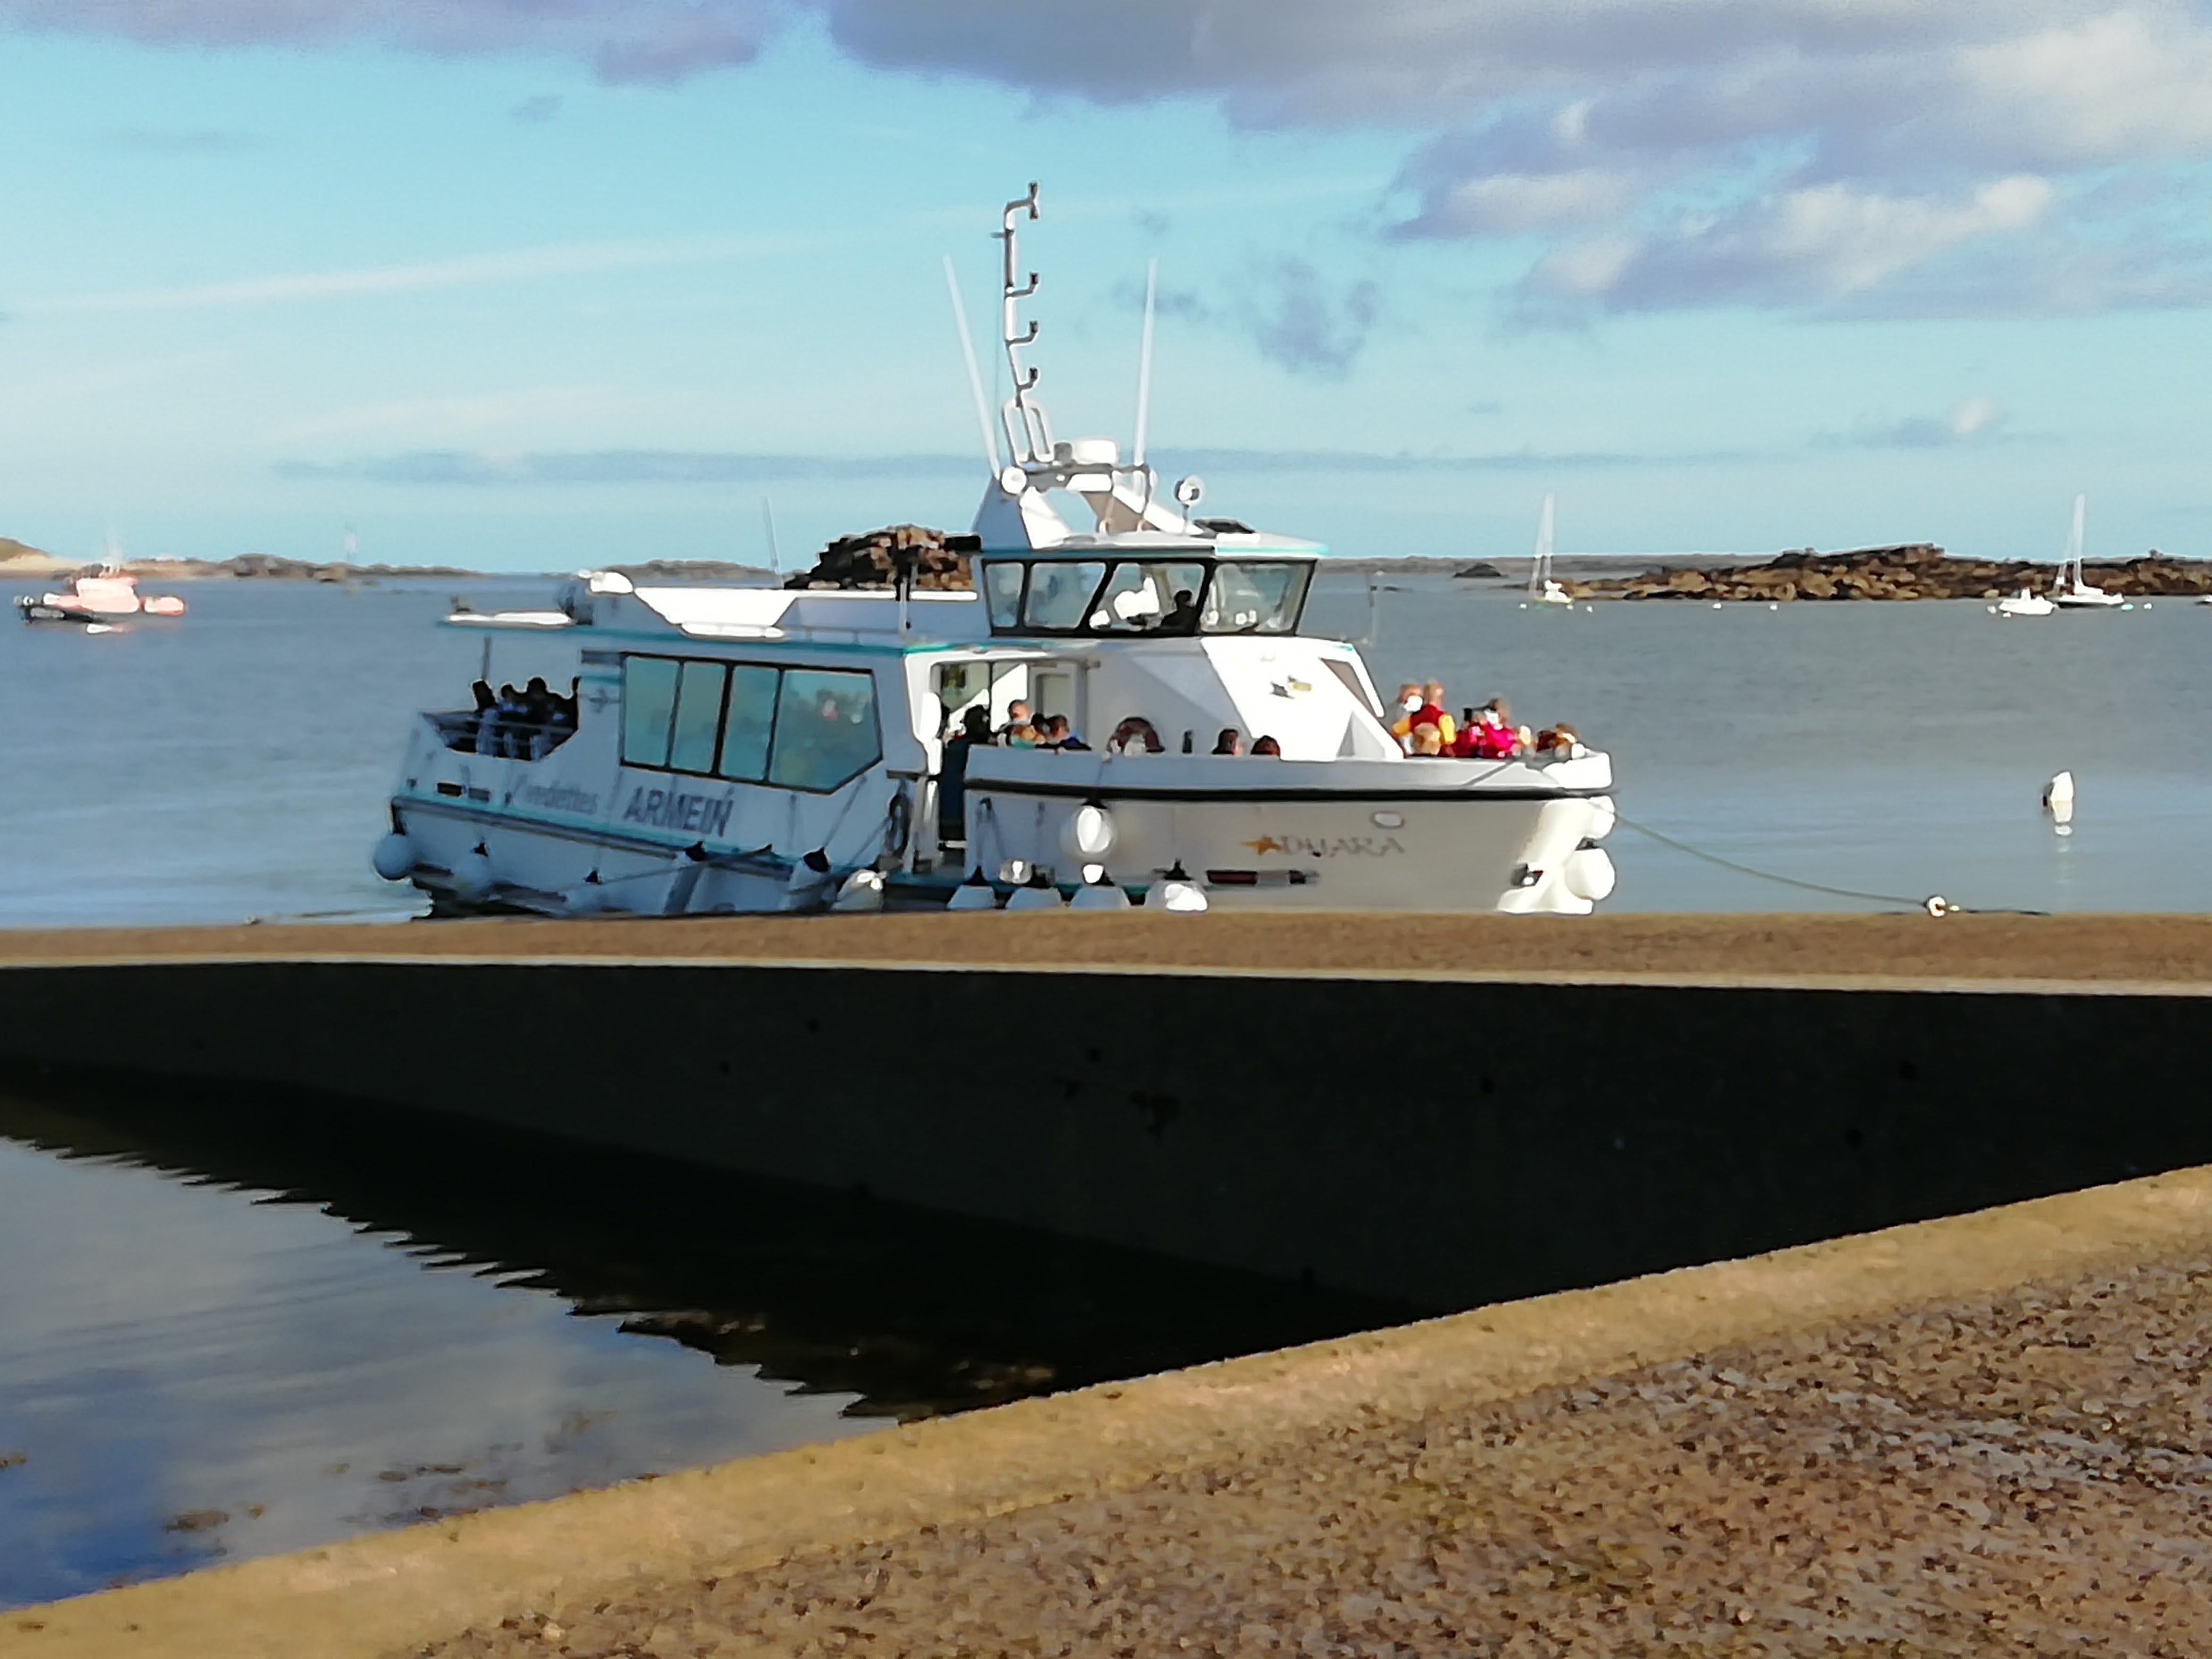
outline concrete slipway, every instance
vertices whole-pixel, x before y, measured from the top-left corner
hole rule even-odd
[[[1238,1360],[17,1612],[0,1621],[0,1654],[58,1659],[348,1659],[406,1654],[1407,1652],[1791,1654],[2203,1653],[2212,1640],[2212,1440],[2202,1376],[2212,1328],[2212,1170],[2194,1170]]]

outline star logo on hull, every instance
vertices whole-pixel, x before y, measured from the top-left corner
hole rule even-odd
[[[1250,848],[1255,855],[1264,855],[1268,853],[1288,850],[1285,845],[1271,836],[1263,836],[1258,839],[1240,843]]]

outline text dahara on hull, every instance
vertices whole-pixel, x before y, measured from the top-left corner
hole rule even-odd
[[[1586,913],[1613,890],[1611,763],[1564,730],[1549,749],[1457,759],[1383,702],[1355,645],[1306,630],[1306,603],[1324,548],[1199,511],[1198,480],[1163,490],[1144,456],[1144,396],[1128,459],[1112,439],[1054,437],[1027,356],[1039,330],[1019,313],[1038,282],[1018,264],[1019,225],[1038,214],[1035,187],[1002,215],[1001,341],[1013,392],[994,415],[971,374],[988,470],[984,496],[965,537],[901,527],[834,544],[815,573],[782,587],[639,586],[617,573],[586,573],[544,611],[450,615],[485,640],[473,707],[423,714],[413,725],[375,867],[426,891],[436,910],[679,915],[827,908],[1276,908]],[[524,684],[495,685],[495,645],[526,663]],[[1139,385],[1149,383],[1150,314]]]

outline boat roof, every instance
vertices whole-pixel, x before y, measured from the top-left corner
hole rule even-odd
[[[1159,559],[1218,559],[1225,557],[1266,557],[1274,559],[1319,560],[1327,551],[1324,544],[1242,528],[1199,536],[1152,531],[1072,533],[1058,542],[1038,547],[985,547],[977,556],[983,560],[1091,561],[1115,556]]]

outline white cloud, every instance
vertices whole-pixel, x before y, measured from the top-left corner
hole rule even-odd
[[[1640,192],[1636,178],[1595,167],[1556,173],[1499,173],[1455,181],[1442,191],[1425,210],[1426,228],[1433,234],[1506,234],[1553,226],[1589,222],[1615,216],[1632,204]]]
[[[2049,159],[2081,163],[2123,161],[2146,155],[2203,155],[2212,151],[2212,35],[2201,20],[2161,8],[2120,10],[1964,50],[1958,56],[1958,78],[1973,108],[2005,111],[2015,123],[2011,133],[1986,136],[1992,146],[2035,143]]]
[[[336,437],[374,438],[400,435],[419,441],[471,440],[523,427],[537,430],[636,412],[649,401],[606,387],[586,386],[546,386],[489,392],[385,401],[343,408],[293,420],[272,428],[267,435],[272,441],[288,442]]]
[[[206,308],[401,294],[659,265],[711,262],[793,250],[805,245],[798,238],[690,239],[559,246],[343,270],[270,275],[208,283],[27,300],[9,305],[10,313],[26,314],[105,314]]]
[[[1967,240],[2027,229],[2044,216],[2054,197],[2049,182],[2030,176],[1996,180],[1958,198],[1884,195],[1838,182],[1786,191],[1728,213],[1686,216],[1665,232],[1638,240],[1618,236],[1592,240],[1552,254],[1538,264],[1524,287],[1531,300],[1573,300],[1630,311],[1713,303],[1780,306],[1829,305],[1873,289]]]
[[[777,17],[771,0],[0,0],[0,21],[27,28],[113,35],[151,44],[193,46],[311,45],[362,40],[440,54],[532,52],[583,58],[609,81],[670,82],[707,70],[748,62],[757,54]]]
[[[1426,134],[1397,183],[1416,203],[1395,234],[1437,240],[1532,234],[1565,240],[1535,256],[1523,293],[1581,293],[1628,305],[1886,303],[2027,312],[2181,302],[2203,290],[2203,253],[2182,214],[2147,215],[2117,237],[2074,222],[2068,205],[2114,168],[2150,170],[2212,159],[2212,16],[2189,0],[1389,0],[1355,8],[1330,0],[1155,0],[1038,21],[1033,7],[1011,0],[819,0],[839,43],[868,62],[1131,103],[1167,96],[1204,96],[1256,126],[1360,123]],[[2032,270],[2007,270],[1984,254],[2033,225],[2043,240]],[[1712,222],[1683,221],[1692,202]]]
[[[1820,441],[1859,447],[1925,449],[1950,447],[1987,440],[2003,423],[2004,413],[1993,399],[1978,394],[1961,401],[1940,416],[1917,416],[1899,419],[1866,419],[1845,433],[1825,434]]]
[[[2002,416],[1998,406],[1990,398],[1978,396],[1963,401],[1954,408],[1948,417],[1947,425],[1954,437],[1962,441],[1970,441],[1992,428]]]
[[[526,52],[579,58],[608,77],[666,80],[749,60],[774,28],[814,20],[848,56],[888,70],[962,76],[1115,105],[1203,99],[1254,126],[1370,125],[1408,135],[1398,235],[1442,239],[1537,235],[1559,243],[1531,257],[1530,292],[1574,271],[1588,291],[1632,299],[1635,273],[1669,261],[1681,280],[1644,287],[1639,304],[1701,305],[1767,294],[1774,304],[1940,289],[1948,308],[2029,310],[2179,302],[2204,288],[2199,214],[2173,209],[2092,230],[2071,208],[2114,176],[2212,162],[2212,16],[2204,0],[1153,0],[1039,9],[1032,0],[0,0],[0,23],[199,46],[371,40],[435,53]],[[2027,209],[2044,240],[2033,272],[1999,270],[1983,253],[2019,231],[2012,212]],[[1590,283],[1590,247],[1617,248],[1626,238],[1644,249],[1612,283]],[[1803,280],[1746,283],[1745,261],[1761,259]],[[1693,203],[1715,222],[1686,231],[1680,216]],[[2049,192],[2032,203],[2020,179]]]

